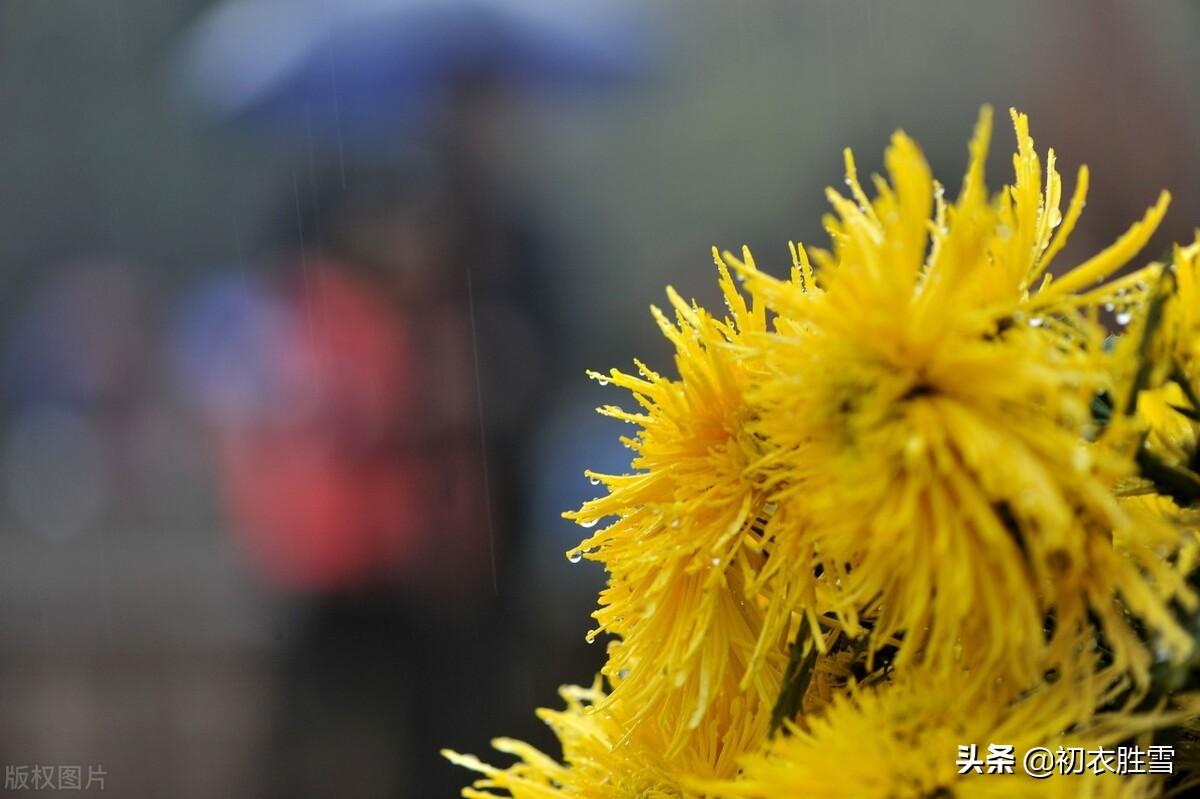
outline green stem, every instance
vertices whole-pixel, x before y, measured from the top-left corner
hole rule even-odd
[[[790,648],[789,658],[780,693],[772,710],[770,729],[770,737],[774,736],[785,719],[793,719],[801,708],[804,696],[811,681],[817,657],[817,649],[814,642],[810,641],[810,627],[808,618],[806,615],[801,621],[795,639]]]

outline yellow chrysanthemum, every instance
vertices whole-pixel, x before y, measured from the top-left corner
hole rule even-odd
[[[1126,440],[1136,453],[1139,474],[1120,485],[1118,492],[1126,506],[1155,516],[1186,533],[1185,544],[1175,558],[1179,572],[1190,575],[1200,555],[1200,351],[1200,237],[1190,247],[1175,247],[1173,262],[1162,271],[1147,302],[1125,314],[1132,325],[1116,344],[1113,365],[1119,392],[1113,400],[1108,437]]]
[[[1085,312],[1148,279],[1140,272],[1097,287],[1145,244],[1166,209],[1167,195],[1110,248],[1054,279],[1047,268],[1079,216],[1087,183],[1084,170],[1065,218],[1059,214],[1061,183],[1050,152],[1043,172],[1023,115],[1013,113],[1018,145],[1015,183],[990,200],[982,182],[991,118],[985,110],[975,135],[964,185],[955,204],[947,206],[917,145],[899,132],[884,157],[891,183],[877,177],[874,201],[864,194],[847,151],[849,199],[829,190],[838,218],[827,218],[834,251],[816,253],[817,271],[797,252],[806,281],[779,282],[748,269],[749,285],[780,317],[774,332],[754,336],[765,372],[748,394],[759,413],[752,430],[764,441],[763,483],[795,522],[772,543],[771,557],[806,573],[810,564],[788,557],[800,539],[815,546],[837,615],[853,630],[866,609],[876,614],[872,635],[879,641],[902,636],[897,663],[974,661],[977,674],[1032,682],[1047,666],[1068,657],[1077,632],[1097,618],[1118,665],[1144,677],[1151,659],[1129,622],[1130,613],[1157,637],[1156,644],[1177,657],[1192,645],[1167,608],[1172,598],[1192,599],[1181,579],[1159,555],[1176,547],[1179,532],[1151,517],[1135,519],[1112,495],[1113,484],[1132,470],[1130,453],[1090,444],[1092,398],[1111,387],[1099,325]]]
[[[1111,746],[1196,717],[1182,690],[1194,684],[1194,593],[1187,580],[1200,552],[1200,473],[1200,243],[1176,251],[1172,267],[1154,264],[1117,279],[1111,276],[1143,247],[1166,210],[1166,194],[1111,247],[1054,278],[1049,266],[1080,217],[1088,183],[1084,168],[1064,215],[1053,151],[1040,161],[1023,115],[1012,112],[1017,136],[1014,183],[990,198],[982,180],[992,120],[985,109],[970,147],[969,167],[958,199],[948,204],[915,143],[895,134],[869,199],[846,152],[848,198],[829,190],[831,252],[793,247],[792,278],[783,282],[758,273],[748,251],[716,258],[729,315],[716,317],[667,289],[675,319],[652,311],[674,349],[678,378],[664,377],[637,361],[637,374],[591,375],[633,393],[639,413],[608,406],[600,412],[636,425],[631,474],[591,476],[609,492],[567,516],[599,530],[568,555],[604,563],[609,577],[590,637],[612,635],[603,673],[612,689],[564,688],[565,711],[539,710],[562,744],[561,760],[507,738],[493,744],[518,760],[504,769],[449,751],[446,757],[483,775],[463,796],[526,799],[685,799],[689,797],[1087,797],[1133,799],[1159,795],[1161,783],[1114,776],[1049,778],[958,773],[958,746]],[[1114,349],[1098,319],[1105,307],[1130,331]],[[734,283],[729,269],[746,279],[751,303]]]
[[[751,692],[753,701],[769,705],[776,695],[790,613],[783,608],[767,614],[753,596],[752,583],[760,560],[753,543],[769,533],[773,523],[767,497],[750,477],[750,466],[762,456],[761,442],[748,430],[755,414],[743,399],[752,371],[741,343],[746,335],[765,332],[766,318],[762,304],[748,305],[723,265],[717,264],[730,318],[722,320],[668,292],[676,317],[674,324],[655,307],[655,319],[676,350],[677,380],[666,378],[637,361],[639,377],[618,372],[593,377],[631,391],[642,412],[633,414],[611,406],[600,412],[639,425],[637,435],[623,440],[634,452],[632,475],[588,475],[605,484],[609,493],[566,515],[589,527],[608,516],[617,518],[568,555],[602,562],[610,575],[595,616],[600,625],[588,637],[604,632],[615,635],[604,671],[616,688],[601,704],[606,710],[619,703],[631,726],[655,717],[675,731],[667,744],[673,751],[702,721],[716,690],[731,674]]]
[[[789,726],[788,734],[768,742],[762,751],[744,757],[738,778],[725,781],[696,781],[697,787],[723,799],[774,799],[778,797],[882,799],[927,799],[934,797],[965,799],[1101,797],[1129,799],[1157,795],[1158,784],[1145,779],[1124,778],[1113,774],[1054,774],[1039,780],[1024,771],[1024,754],[1038,746],[1056,753],[1059,747],[1091,750],[1127,742],[1169,720],[1162,714],[1093,716],[1097,703],[1111,698],[1120,684],[1099,676],[1065,679],[1022,693],[995,681],[982,687],[962,674],[905,673],[889,684],[855,690],[836,698],[823,714]],[[976,759],[985,762],[992,745],[1011,746],[1014,759],[1012,773],[978,773],[959,764],[960,748],[975,745]]]
[[[1171,382],[1154,389],[1142,392],[1137,401],[1137,414],[1144,424],[1147,435],[1147,446],[1175,465],[1186,467],[1192,464],[1197,452],[1197,424],[1177,409],[1189,407],[1189,402],[1179,383]]]
[[[1197,439],[1200,434],[1200,281],[1200,244],[1200,239],[1189,247],[1176,247],[1172,265],[1157,289],[1153,319],[1148,311],[1141,314],[1127,336],[1118,345],[1118,357],[1126,392],[1135,391],[1138,396],[1121,398],[1136,411],[1135,429],[1145,432],[1148,449],[1171,466],[1195,473],[1200,470],[1197,459]]]
[[[689,799],[700,796],[685,785],[693,779],[731,779],[737,772],[739,757],[759,747],[766,736],[768,715],[764,708],[752,709],[745,699],[736,695],[736,685],[727,685],[725,699],[671,752],[676,731],[655,718],[633,727],[626,718],[604,711],[606,696],[598,684],[588,689],[572,686],[560,690],[567,706],[563,711],[539,710],[537,715],[551,727],[562,745],[563,758],[561,763],[523,742],[499,738],[492,743],[499,751],[516,756],[518,761],[504,770],[486,764],[473,756],[443,751],[451,761],[485,775],[462,795],[474,799],[508,795],[516,799]]]

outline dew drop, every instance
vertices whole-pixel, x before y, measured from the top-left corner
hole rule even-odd
[[[714,557],[711,561],[711,565],[715,567],[720,566],[721,562],[720,558]]]
[[[578,521],[579,526],[588,529],[595,527],[598,522],[598,519],[593,519],[588,521]]]
[[[569,552],[567,556],[568,561],[573,564],[581,562],[582,558],[582,552],[578,550],[574,550]]]
[[[600,485],[600,480],[595,477],[588,477],[588,481],[592,486],[596,486]]]
[[[587,644],[592,644],[596,639],[596,631],[589,631],[585,636],[585,640]]]
[[[1080,448],[1073,453],[1072,460],[1072,464],[1077,471],[1084,471],[1091,467],[1092,461],[1091,454],[1085,449]]]
[[[1042,326],[1044,320],[1040,317],[1030,317],[1028,324],[1032,327],[1038,327]]]
[[[1123,311],[1115,315],[1115,321],[1120,325],[1127,325],[1132,319],[1132,314],[1127,311]]]
[[[1111,302],[1104,303],[1104,310],[1110,312],[1115,311],[1115,304]]]

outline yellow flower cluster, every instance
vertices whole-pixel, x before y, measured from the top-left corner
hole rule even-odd
[[[609,576],[590,636],[609,635],[608,662],[593,688],[564,688],[565,711],[539,711],[563,744],[561,761],[505,738],[495,745],[519,761],[503,769],[454,752],[447,757],[484,775],[463,796],[526,798],[1156,796],[1164,783],[1140,777],[996,779],[956,771],[955,746],[1003,739],[1019,747],[1149,740],[1157,728],[1190,724],[1186,695],[1197,669],[1197,594],[1191,583],[1200,512],[1200,243],[1176,249],[1173,261],[1119,274],[1150,238],[1168,208],[1166,193],[1112,245],[1072,269],[1051,268],[1084,208],[1089,173],[1081,168],[1067,209],[1053,151],[1037,156],[1024,114],[1011,113],[1017,142],[1012,183],[991,196],[983,183],[992,114],[985,108],[973,135],[963,188],[951,202],[912,139],[896,132],[869,197],[846,151],[846,193],[828,189],[830,250],[794,246],[790,279],[760,273],[750,254],[714,253],[728,312],[715,315],[667,290],[673,317],[652,309],[675,354],[676,378],[647,368],[591,376],[630,392],[637,408],[600,410],[637,426],[628,474],[591,474],[608,492],[566,516],[598,530],[568,555],[602,562]],[[1106,319],[1126,332],[1109,337]]]
[[[742,773],[733,781],[694,781],[699,790],[731,799],[767,799],[775,797],[803,797],[807,799],[926,799],[933,796],[960,799],[997,799],[1001,797],[1047,799],[1087,797],[1121,799],[1152,796],[1153,785],[1146,779],[1125,779],[1089,772],[1064,774],[1041,778],[1023,772],[1021,764],[1002,776],[958,767],[953,755],[964,741],[1003,741],[1019,754],[1036,749],[1094,751],[1101,746],[1114,750],[1121,740],[1166,721],[1162,715],[1093,714],[1089,699],[1105,686],[1102,674],[1091,684],[1081,681],[1054,691],[1039,691],[1017,702],[1004,685],[972,686],[958,678],[942,684],[912,671],[900,673],[892,683],[879,689],[855,689],[835,698],[828,710],[804,726],[793,726],[761,751],[744,756]],[[960,701],[972,710],[963,712]]]

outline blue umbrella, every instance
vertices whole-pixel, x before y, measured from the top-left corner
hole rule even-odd
[[[370,134],[403,126],[421,118],[452,83],[471,76],[486,76],[527,90],[575,93],[610,86],[640,75],[647,68],[650,50],[646,19],[629,7],[592,0],[343,0],[337,3],[312,0],[230,0],[199,21],[187,37],[180,52],[180,74],[186,96],[222,120],[254,126],[306,129],[316,134]]]

